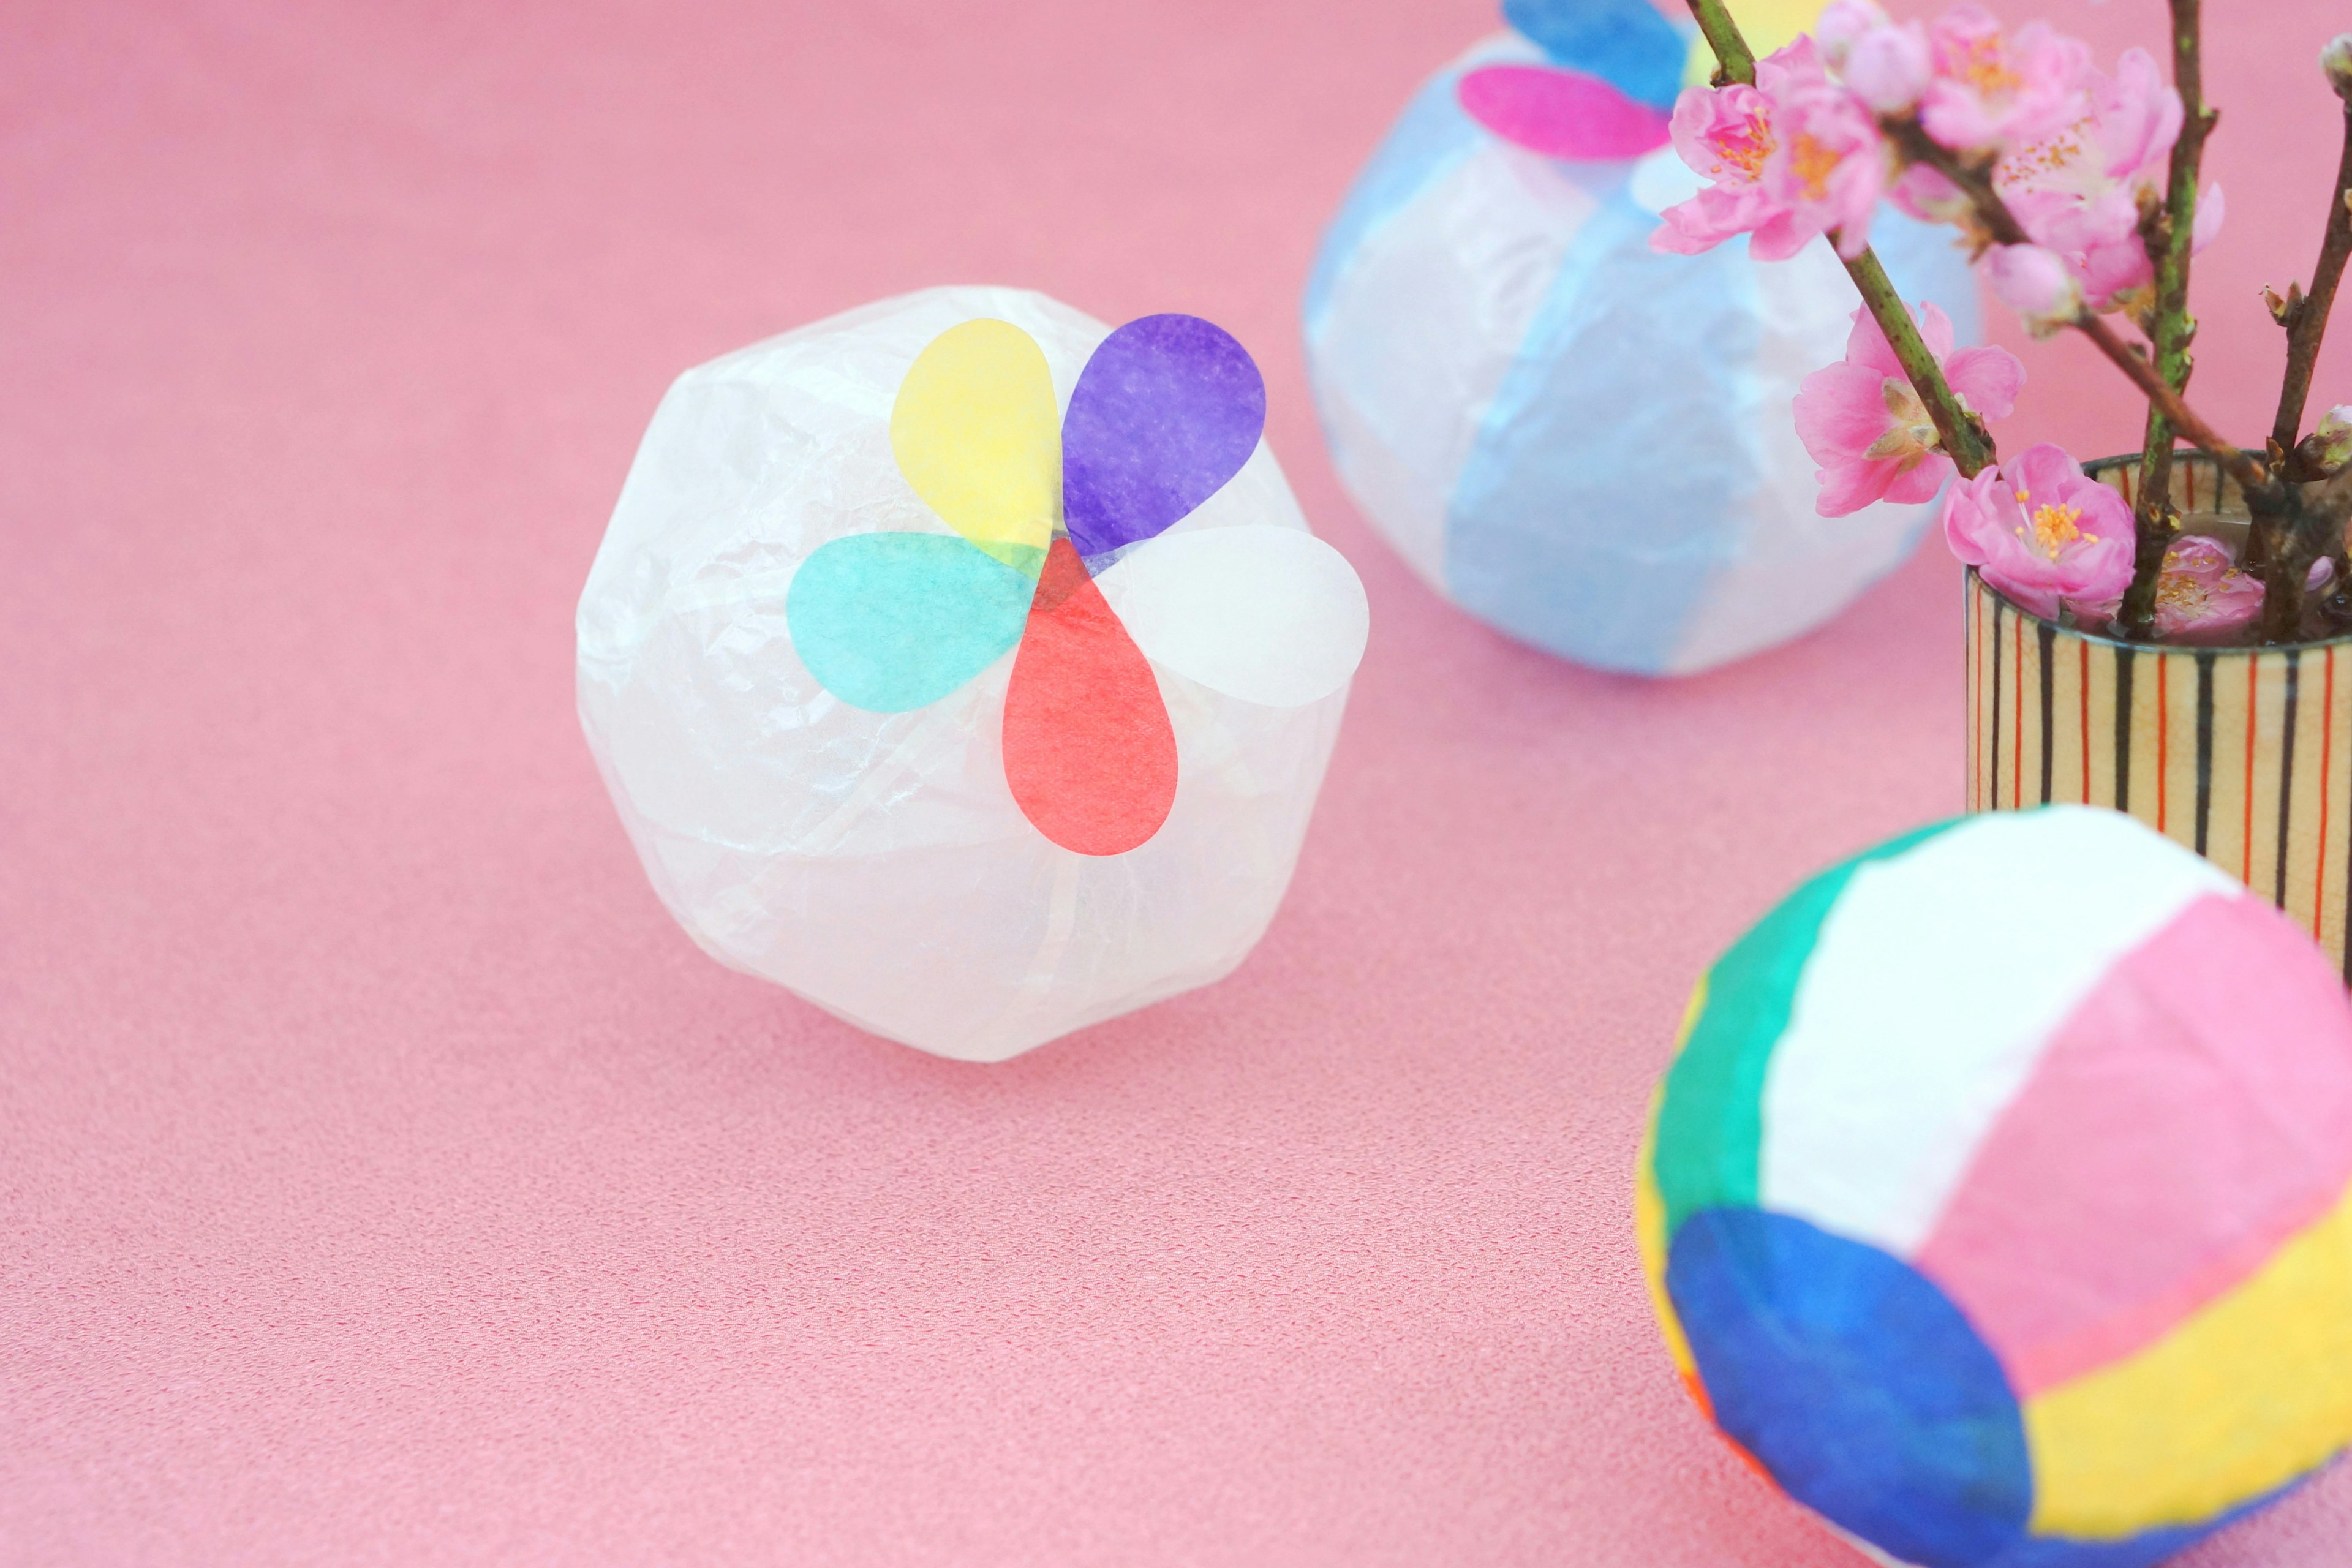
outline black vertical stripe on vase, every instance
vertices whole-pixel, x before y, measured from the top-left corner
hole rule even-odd
[[[2041,759],[2041,802],[2046,805],[2053,797],[2053,669],[2054,629],[2047,621],[2038,621],[2036,629],[2040,661],[2039,674]]]
[[[2286,892],[2295,731],[2298,701],[2299,650],[2290,649],[2284,654],[2284,668],[2282,733],[2274,905],[2283,910]]]
[[[2135,650],[2127,647],[2115,649],[2116,675],[2114,727],[2115,732],[2114,809],[2128,813],[2131,756],[2131,721]]]
[[[1998,787],[2001,716],[2001,629],[2002,602],[1997,597],[1992,600],[1993,612],[1990,638],[1992,649],[1991,676],[1991,702],[1987,779],[1989,808],[1997,809],[2000,805]]]
[[[2197,781],[2195,850],[2202,856],[2208,847],[2211,780],[2213,712],[2213,669],[2216,655],[2209,651],[2195,654],[2198,675],[2197,713]]]

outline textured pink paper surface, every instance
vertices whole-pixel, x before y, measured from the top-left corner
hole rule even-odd
[[[1589,675],[1511,646],[1440,605],[1348,511],[1320,455],[1296,347],[1296,303],[1320,223],[1414,83],[1494,22],[1487,4],[935,4],[18,5],[0,12],[0,1556],[19,1564],[1542,1564],[1549,1568],[1826,1568],[1855,1560],[1747,1475],[1685,1404],[1648,1318],[1628,1217],[1633,1152],[1692,975],[1806,871],[1960,804],[1958,576],[1933,552],[1822,634],[1705,679],[1662,687]],[[597,783],[572,715],[572,606],[645,419],[682,366],[885,293],[954,279],[1038,286],[1108,320],[1187,310],[1232,327],[1268,371],[1272,436],[1314,520],[1362,571],[1376,631],[1293,896],[1259,952],[1228,983],[989,1069],[874,1042],[698,953],[655,903]],[[2254,290],[2309,267],[2336,116],[2303,68],[2336,8],[2284,0],[2234,11],[2211,68],[2233,224],[2205,264],[2200,400],[2248,431],[2265,417],[2278,348]],[[2352,1479],[2341,1473],[2185,1561],[2194,1568],[2320,1568],[2352,1542]],[[2102,452],[2137,426],[2078,344],[2022,346],[2036,377],[2012,426]],[[2113,48],[2158,36],[2154,0],[2053,0],[2048,14]]]
[[[1914,1262],[1959,1306],[2004,1365],[2016,1395],[2024,1400],[2145,1350],[2263,1269],[2284,1243],[2337,1207],[2352,1171],[2352,1032],[2338,976],[2304,944],[2278,941],[2285,919],[2263,900],[2204,895],[2114,964],[2061,1022],[2018,1094],[1999,1113]],[[2265,999],[2261,1026],[2247,1027],[2249,994]]]

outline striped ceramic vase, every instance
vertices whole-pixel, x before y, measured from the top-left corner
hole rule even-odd
[[[2352,984],[2352,959],[2347,959],[2347,892],[2352,892],[2352,638],[2281,647],[2168,648],[2124,642],[2061,626],[2018,607],[1970,571],[1966,583],[1969,811],[2010,809],[2055,801],[2095,804],[2123,810],[2241,878],[2306,928]],[[2234,481],[2217,491],[2210,460],[2180,455],[2174,467],[2174,500],[2183,512],[2245,517]],[[2132,496],[2137,458],[2117,458],[2086,466],[2093,475]]]

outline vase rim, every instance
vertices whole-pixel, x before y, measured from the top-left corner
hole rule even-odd
[[[2271,645],[2208,644],[2141,642],[2068,626],[2032,612],[1985,580],[1975,565],[1965,565],[1967,577],[2021,617],[2084,641],[2132,650],[2195,654],[2247,654],[2281,653],[2352,644],[2352,629],[2334,637]],[[2142,452],[2126,452],[2090,459],[2080,465],[2086,478],[2143,458]],[[2197,448],[2175,448],[2174,461],[2189,460],[2217,468],[2210,455]],[[2263,460],[2267,454],[2242,448],[2246,456]]]
[[[2249,655],[2277,654],[2352,644],[2352,631],[2327,637],[2270,645],[2170,643],[2137,641],[2069,626],[2030,610],[1982,577],[1976,565],[1965,565],[1967,579],[2021,619],[2051,628],[2056,634],[2099,645],[2134,651],[2189,655]]]

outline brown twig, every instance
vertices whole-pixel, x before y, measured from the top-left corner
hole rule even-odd
[[[2335,297],[2348,258],[2352,258],[2352,101],[2345,106],[2345,138],[2323,243],[2309,292],[2287,301],[2284,324],[2287,329],[2288,354],[2281,397],[2271,437],[2286,456],[2283,464],[2289,480],[2306,481],[2320,478],[2295,457],[2313,375]]]
[[[2250,493],[2272,489],[2273,481],[2262,463],[2231,444],[2187,404],[2142,353],[2125,342],[2100,315],[2084,309],[2068,323],[2089,338],[2103,353],[2125,372],[2179,433],[2206,452]]]
[[[2066,323],[2085,335],[2134,382],[2179,433],[2203,449],[2250,492],[2268,488],[2273,481],[2263,466],[2228,441],[2186,404],[2180,394],[2158,374],[2150,362],[2124,343],[2100,315],[2084,307]],[[1931,140],[1915,121],[1900,121],[1892,126],[1899,150],[1912,161],[1928,164],[1948,178],[1970,201],[1978,225],[1992,243],[2005,245],[2034,243],[1992,184],[1989,164],[1966,162]]]
[[[2190,352],[2198,324],[2187,309],[2202,149],[2218,117],[2203,104],[2201,87],[2200,0],[2171,0],[2174,81],[2183,106],[2183,124],[2170,154],[2167,198],[2142,227],[2154,275],[2154,300],[2147,321],[2156,375],[2177,393],[2184,392],[2194,364]],[[2136,546],[2134,576],[2122,602],[2119,621],[2126,637],[2153,638],[2156,594],[2162,565],[2177,527],[2170,489],[2175,425],[2166,412],[2151,402],[2145,427],[2135,521]]]

